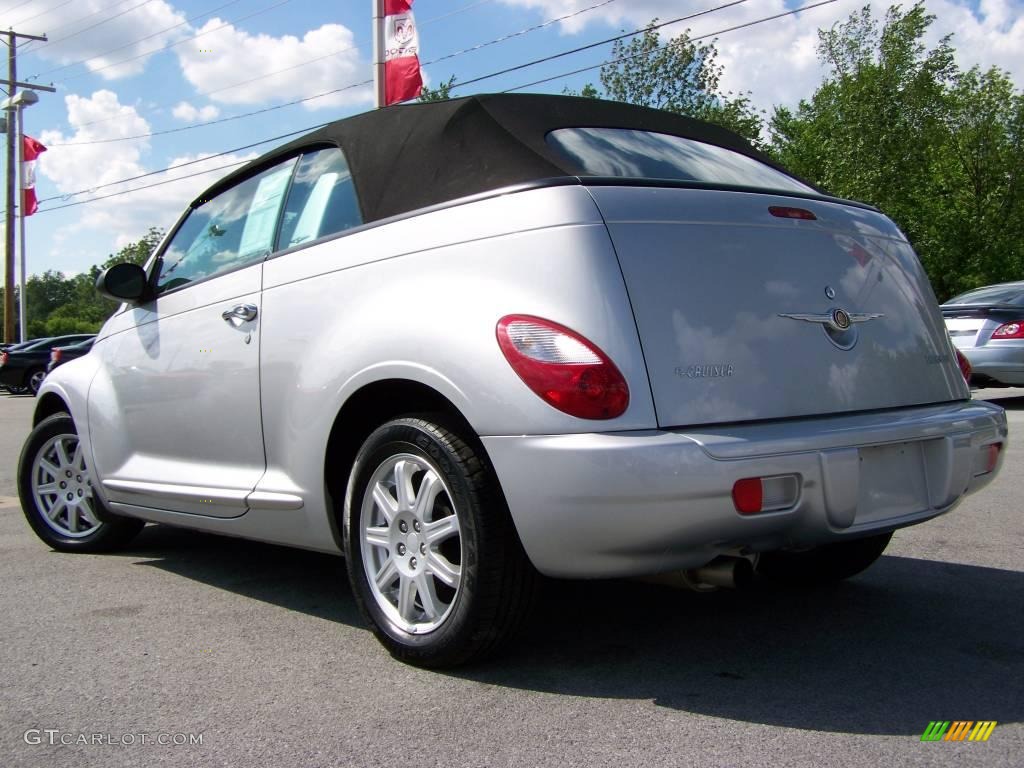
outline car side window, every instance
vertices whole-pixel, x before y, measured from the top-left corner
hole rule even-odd
[[[192,209],[163,252],[156,285],[158,294],[248,263],[260,260],[271,251],[281,206],[295,162],[293,158],[253,176]]]
[[[284,249],[358,226],[363,223],[353,182],[345,156],[339,148],[333,147],[305,153],[299,162],[286,202],[277,249]]]

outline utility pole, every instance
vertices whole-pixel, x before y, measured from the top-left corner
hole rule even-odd
[[[375,108],[379,109],[385,105],[386,101],[385,76],[385,31],[384,27],[385,15],[385,0],[371,0],[372,6],[373,50],[373,67],[375,102]]]
[[[6,148],[6,199],[4,309],[3,329],[5,342],[11,343],[15,341],[15,306],[14,302],[15,270],[15,187],[16,173],[20,171],[15,152],[17,141],[21,139],[14,128],[15,120],[8,120]],[[16,65],[17,41],[20,37],[29,40],[46,41],[48,37],[18,33],[10,29],[0,34],[6,36],[9,50],[8,61],[8,76],[6,80],[0,79],[0,84],[8,86],[11,100],[17,87],[22,87],[51,92],[55,92],[56,88],[18,82]]]

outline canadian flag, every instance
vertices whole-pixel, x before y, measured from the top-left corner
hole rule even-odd
[[[418,54],[419,50],[418,34],[411,8],[413,0],[384,0],[385,85],[384,106],[414,98],[420,94],[422,87],[422,79]]]
[[[22,167],[23,217],[32,215],[39,210],[35,191],[35,168],[37,159],[41,153],[47,151],[47,147],[36,139],[23,134],[23,163]]]

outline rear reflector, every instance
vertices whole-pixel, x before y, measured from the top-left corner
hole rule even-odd
[[[1001,451],[1002,445],[1000,442],[987,446],[987,457],[985,474],[991,473],[996,469]]]
[[[817,218],[814,213],[806,209],[794,207],[776,206],[770,206],[768,210],[770,214],[776,217],[805,220],[816,220]]]
[[[732,496],[736,510],[742,514],[750,514],[787,509],[795,505],[799,496],[799,479],[797,475],[780,475],[782,476],[746,478],[739,480],[733,485]]]
[[[503,354],[515,372],[532,391],[555,408],[576,417],[586,419],[613,419],[623,414],[630,403],[628,386],[620,371],[602,351],[587,339],[565,327],[546,319],[525,315],[509,315],[500,320],[496,329],[497,340]]]
[[[1001,339],[1020,339],[1024,338],[1024,321],[1015,321],[1002,325],[993,332],[992,338]]]

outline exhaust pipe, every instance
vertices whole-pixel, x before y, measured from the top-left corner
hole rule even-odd
[[[752,585],[754,574],[753,567],[749,559],[740,557],[720,556],[704,566],[689,572],[693,580],[700,584],[729,589],[744,589]]]
[[[688,589],[699,592],[712,591],[719,588],[732,589],[745,589],[753,582],[754,572],[751,561],[742,557],[720,556],[698,569],[680,570],[650,576],[640,577],[641,581],[668,586],[679,589]]]

